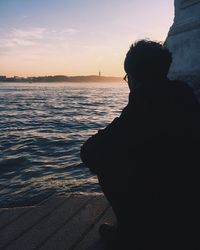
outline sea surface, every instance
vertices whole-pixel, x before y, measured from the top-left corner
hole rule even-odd
[[[128,88],[125,82],[120,83],[0,83],[0,207],[7,207],[28,205],[34,204],[57,192],[63,193],[82,192],[101,192],[96,177],[91,174],[81,163],[79,152],[81,146],[87,138],[110,123],[115,117],[119,115],[123,108],[128,103]]]

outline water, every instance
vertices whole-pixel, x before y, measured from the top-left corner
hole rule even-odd
[[[125,83],[0,83],[0,207],[16,206],[35,203],[56,192],[63,192],[67,193],[76,192],[98,192],[100,191],[96,178],[89,173],[89,171],[82,166],[79,155],[80,147],[89,136],[97,132],[97,130],[104,127],[116,117],[127,103],[128,97],[128,89]]]

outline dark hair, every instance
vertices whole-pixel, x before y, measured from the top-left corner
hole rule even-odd
[[[162,78],[167,76],[172,60],[172,56],[170,52],[162,43],[148,40],[140,40],[131,45],[131,46],[128,52],[127,53],[124,64],[124,68],[127,74],[130,75],[134,78],[141,81],[151,79],[162,79]]]

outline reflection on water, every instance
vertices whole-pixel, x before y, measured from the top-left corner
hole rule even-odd
[[[9,206],[35,202],[57,191],[62,192],[99,192],[99,189],[96,178],[89,173],[80,163],[79,153],[81,144],[91,135],[101,128],[105,127],[114,117],[118,116],[122,109],[127,104],[128,89],[124,83],[36,83],[32,84],[28,83],[0,83],[0,181],[1,185],[0,194],[0,206]]]

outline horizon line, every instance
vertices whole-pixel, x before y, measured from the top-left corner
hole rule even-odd
[[[55,75],[45,75],[29,76],[21,76],[15,75],[11,76],[5,75],[0,75],[0,77],[13,78],[27,78],[42,77],[56,77],[60,76],[65,77],[89,77],[93,76],[98,77],[112,77],[119,78],[123,78],[123,76],[118,76],[104,75],[98,76],[100,75],[92,75],[94,74],[88,75],[68,75],[59,74]]]

